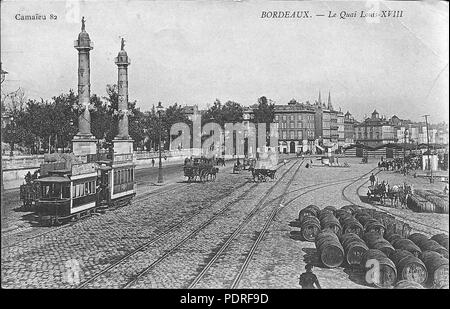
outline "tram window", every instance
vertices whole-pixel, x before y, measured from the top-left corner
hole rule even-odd
[[[61,184],[56,183],[53,183],[49,184],[43,184],[41,188],[41,194],[42,198],[51,198],[49,199],[61,198]]]
[[[70,198],[70,185],[64,185],[63,187],[62,194],[62,198]]]
[[[129,170],[131,171],[131,181],[134,181],[134,170],[133,169]]]

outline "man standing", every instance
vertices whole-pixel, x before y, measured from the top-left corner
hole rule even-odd
[[[312,271],[313,266],[310,264],[305,265],[306,272],[301,274],[299,280],[299,285],[301,285],[303,290],[304,289],[321,289],[321,287],[317,278],[317,277]]]
[[[371,183],[371,186],[373,186],[375,182],[375,177],[373,173],[372,173],[369,179]]]

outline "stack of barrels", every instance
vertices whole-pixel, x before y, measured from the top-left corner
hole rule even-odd
[[[310,205],[299,212],[299,217],[303,238],[308,241],[315,242],[319,259],[324,266],[331,268],[339,267],[344,263],[350,266],[365,268],[366,281],[378,287],[386,288],[395,286],[395,288],[423,288],[424,285],[432,287],[448,287],[448,272],[449,268],[448,257],[449,239],[447,234],[437,234],[430,238],[425,235],[417,233],[410,234],[410,226],[396,219],[391,215],[372,209],[366,209],[353,205],[344,206],[338,209],[329,205],[322,210],[314,205]]]
[[[417,245],[422,251],[420,255],[420,258],[425,265],[428,272],[428,279],[427,283],[431,286],[438,287],[448,287],[449,266],[448,253],[448,235],[442,234],[437,234],[430,238],[423,234],[419,233],[415,233],[409,236],[409,239]]]

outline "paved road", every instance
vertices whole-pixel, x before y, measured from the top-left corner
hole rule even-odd
[[[312,203],[322,208],[328,205],[339,207],[349,203],[342,195],[344,188],[347,197],[358,200],[357,189],[376,164],[358,164],[359,160],[344,159],[352,164],[350,168],[305,167],[301,159],[295,159],[280,167],[275,180],[259,183],[250,182],[249,173],[232,174],[229,169],[221,169],[216,182],[200,183],[177,183],[175,177],[172,185],[157,189],[164,191],[155,194],[138,196],[129,207],[125,207],[53,230],[45,234],[2,249],[2,287],[9,288],[208,288],[298,288],[298,277],[308,262],[316,265],[314,272],[324,288],[368,288],[363,279],[364,275],[342,266],[334,269],[322,268],[318,262],[314,244],[300,240],[298,236],[299,230],[295,223],[299,210]]]

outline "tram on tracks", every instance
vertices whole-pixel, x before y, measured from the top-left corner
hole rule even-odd
[[[21,191],[27,192],[31,190],[36,194],[25,194],[20,196],[25,205],[34,205],[34,210],[40,222],[45,225],[59,225],[70,220],[76,220],[106,208],[119,207],[129,204],[136,193],[136,185],[134,179],[135,164],[133,160],[133,153],[120,155],[114,154],[100,154],[77,157],[73,156],[57,157],[55,162],[44,162],[40,168],[41,175],[35,179],[29,180],[21,187]]]

